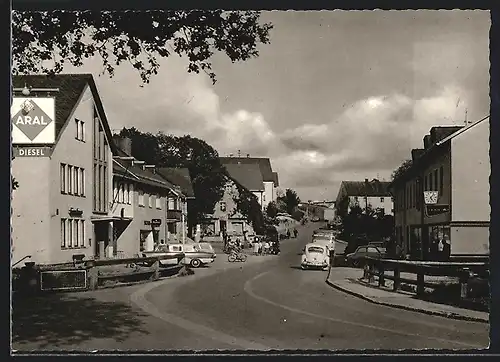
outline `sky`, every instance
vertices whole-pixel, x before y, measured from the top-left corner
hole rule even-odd
[[[259,45],[260,57],[233,64],[225,54],[216,54],[212,60],[218,82],[213,86],[207,74],[187,74],[187,61],[175,55],[160,61],[161,67],[157,76],[142,88],[139,74],[128,65],[120,65],[113,78],[100,74],[102,65],[97,57],[78,68],[67,67],[64,71],[94,74],[111,128],[135,127],[143,131],[182,135],[187,134],[204,139],[223,156],[240,152],[255,157],[270,157],[273,169],[279,173],[280,187],[295,189],[302,200],[335,200],[341,180],[390,179],[391,172],[410,156],[411,148],[422,148],[422,139],[432,126],[463,125],[466,115],[469,121],[477,120],[489,114],[489,41],[490,16],[488,11],[275,11],[262,13],[261,21],[274,24],[270,36],[271,44]]]

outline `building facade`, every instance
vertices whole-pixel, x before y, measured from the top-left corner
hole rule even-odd
[[[243,238],[244,236],[249,237],[255,235],[254,229],[245,216],[238,212],[236,200],[238,199],[239,195],[237,184],[237,181],[228,178],[224,188],[224,193],[220,201],[217,202],[215,206],[212,214],[206,216],[202,226],[202,234],[205,240],[210,240],[213,238],[219,241],[224,231],[229,235],[237,236]]]
[[[392,197],[388,189],[389,182],[381,181],[374,179],[370,181],[366,178],[365,181],[342,181],[339,190],[335,203],[335,213],[341,217],[347,215],[353,207],[359,207],[363,210],[365,210],[369,207],[382,213],[385,215],[390,215],[394,214],[394,205]]]
[[[30,255],[30,261],[37,263],[54,263],[71,261],[74,254],[83,254],[87,257],[94,257],[100,243],[109,241],[112,233],[110,200],[112,196],[112,152],[114,148],[108,123],[95,83],[91,75],[85,74],[76,75],[38,76],[13,76],[13,87],[32,87],[41,91],[32,92],[31,97],[46,96],[44,88],[57,89],[50,95],[55,97],[56,117],[56,143],[50,147],[46,147],[49,157],[16,157],[12,162],[12,174],[19,183],[19,189],[14,191],[12,202],[12,263]],[[15,145],[14,155],[18,154],[24,145]]]
[[[278,177],[278,173],[273,171],[269,158],[259,158],[247,156],[248,157],[222,157],[220,158],[222,165],[226,167],[229,170],[232,166],[237,165],[251,167],[255,174],[260,173],[260,177],[262,180],[262,190],[257,190],[253,191],[258,198],[263,210],[265,210],[268,204],[273,201],[276,201],[277,197],[277,189],[279,185]],[[257,175],[251,177],[255,178]]]
[[[447,237],[451,244],[451,257],[481,256],[489,254],[489,175],[490,171],[489,154],[489,124],[487,118],[466,127],[453,126],[447,127],[433,127],[424,138],[424,148],[412,150],[412,166],[394,180],[390,186],[395,199],[395,228],[396,240],[403,252],[412,258],[429,259],[434,258],[433,251],[439,241]],[[431,205],[425,203],[424,191],[434,191],[436,198]]]

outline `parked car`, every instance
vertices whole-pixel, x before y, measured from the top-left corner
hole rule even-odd
[[[301,260],[301,267],[303,270],[311,268],[318,268],[326,270],[329,266],[329,256],[328,249],[325,245],[321,245],[316,243],[310,243],[305,246]]]
[[[185,256],[182,262],[186,265],[190,265],[191,267],[195,268],[215,262],[216,255],[212,247],[209,243],[196,243],[194,244],[183,244],[183,251]]]
[[[182,264],[189,265],[194,268],[197,268],[203,265],[214,262],[216,255],[212,247],[209,243],[205,243],[178,244],[167,244],[159,245],[154,251],[148,252],[143,252],[143,257],[152,256],[173,255],[183,253],[184,257],[181,261]],[[163,260],[160,260],[160,265],[165,267],[179,264],[178,263],[177,259],[167,259]]]
[[[364,258],[367,257],[379,258],[385,256],[385,249],[379,248],[374,246],[366,245],[365,246],[361,246],[357,248],[355,252],[346,255],[346,262],[351,265],[355,267],[364,266]]]

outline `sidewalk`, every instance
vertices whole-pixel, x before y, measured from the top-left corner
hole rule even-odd
[[[376,304],[428,314],[441,316],[455,319],[480,322],[489,323],[489,313],[460,308],[447,305],[434,303],[418,299],[414,294],[402,291],[398,292],[394,292],[373,286],[361,280],[360,279],[363,273],[362,269],[346,268],[333,268],[327,281],[325,282],[334,288]]]

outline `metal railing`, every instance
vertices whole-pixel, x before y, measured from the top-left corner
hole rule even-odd
[[[425,282],[425,276],[440,276],[455,277],[459,279],[460,287],[460,293],[462,298],[467,298],[467,284],[470,278],[476,274],[483,274],[489,272],[489,262],[485,261],[413,261],[365,257],[364,278],[374,282],[374,276],[378,277],[378,283],[379,287],[385,286],[385,279],[393,280],[393,291],[398,291],[403,283],[417,286],[417,295],[423,295],[426,287],[431,288],[435,288],[437,284]],[[411,274],[416,274],[417,280],[400,277],[402,271]],[[393,270],[393,275],[385,274],[388,270]]]

